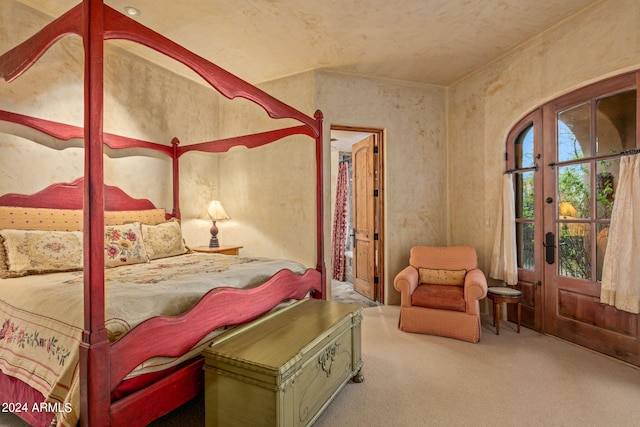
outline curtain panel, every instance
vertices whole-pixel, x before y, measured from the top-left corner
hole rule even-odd
[[[338,170],[334,219],[332,234],[332,278],[343,282],[345,278],[345,252],[347,235],[348,205],[349,190],[348,175],[348,167],[347,162],[340,162]]]
[[[640,313],[640,215],[640,154],[621,157],[619,178],[612,212],[606,252],[603,264],[600,301],[621,310],[636,314]]]
[[[502,176],[502,202],[499,211],[495,237],[494,241],[490,274],[492,278],[504,281],[507,285],[515,285],[518,281],[517,252],[516,240],[515,203],[513,179],[513,174],[507,173]]]

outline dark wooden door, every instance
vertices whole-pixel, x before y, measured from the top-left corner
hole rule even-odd
[[[618,310],[611,306],[600,303],[600,282],[616,185],[619,174],[620,152],[637,146],[636,125],[637,98],[635,87],[635,76],[613,79],[594,93],[584,91],[564,97],[546,106],[544,111],[545,135],[544,197],[545,287],[545,331],[551,334],[637,365],[640,365],[639,316]]]

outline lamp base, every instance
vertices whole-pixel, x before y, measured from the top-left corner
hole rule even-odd
[[[219,247],[219,243],[217,238],[218,230],[215,219],[213,221],[212,226],[210,230],[210,232],[211,236],[209,244],[209,248],[217,248]]]

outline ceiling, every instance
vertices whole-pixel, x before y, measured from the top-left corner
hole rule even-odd
[[[351,152],[353,144],[354,144],[362,140],[371,135],[371,133],[365,132],[345,130],[341,130],[331,129],[331,151],[346,152]]]
[[[142,12],[134,19],[249,82],[255,84],[315,69],[325,69],[368,76],[448,86],[475,70],[513,49],[526,40],[554,25],[598,0],[299,0],[106,0],[106,4],[120,11],[126,6],[133,6]],[[77,4],[80,0],[16,0],[55,18]],[[145,48],[125,43],[135,53],[179,73],[192,77],[192,73],[181,66],[177,66]]]

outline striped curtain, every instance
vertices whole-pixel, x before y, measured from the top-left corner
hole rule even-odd
[[[332,237],[332,278],[343,282],[345,278],[345,252],[348,224],[347,225],[348,215],[348,199],[349,195],[348,170],[347,161],[339,163],[336,194],[336,199]]]
[[[640,313],[640,264],[639,260],[640,248],[640,154],[621,157],[619,178],[611,218],[606,251],[603,266],[600,301],[621,310],[636,314]]]

